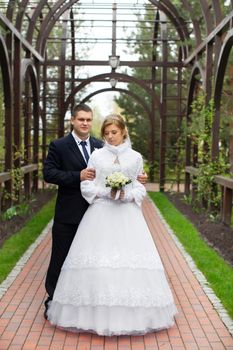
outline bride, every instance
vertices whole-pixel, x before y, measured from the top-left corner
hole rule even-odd
[[[105,141],[104,147],[94,151],[90,157],[88,165],[96,170],[96,177],[94,181],[82,181],[81,186],[82,196],[91,204],[85,214],[80,224],[66,259],[63,265],[53,298],[48,309],[48,320],[53,324],[72,331],[85,331],[107,336],[118,335],[141,334],[170,327],[174,322],[174,316],[177,312],[173,297],[167,281],[162,263],[140,208],[142,201],[146,194],[144,186],[137,181],[138,174],[142,173],[143,164],[142,156],[131,148],[124,120],[118,115],[111,115],[104,120],[101,130],[101,134]],[[120,172],[129,179],[130,183],[117,191],[106,186],[106,177],[116,172]]]

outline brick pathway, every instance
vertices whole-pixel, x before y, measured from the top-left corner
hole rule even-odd
[[[203,350],[211,349],[216,350],[233,350],[233,339],[210,302],[199,283],[193,274],[163,223],[149,200],[145,200],[143,210],[165,267],[179,312],[174,326],[167,331],[162,331],[142,336],[101,337],[84,333],[77,334],[65,332],[54,328],[43,318],[43,301],[45,297],[44,280],[50,252],[50,235],[49,233],[36,249],[20,273],[0,301],[0,350],[120,350],[194,350],[198,349]]]

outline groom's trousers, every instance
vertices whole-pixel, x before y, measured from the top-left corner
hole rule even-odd
[[[61,268],[66,257],[76,232],[79,224],[71,224],[55,222],[54,221],[52,229],[52,248],[51,257],[46,277],[45,286],[48,295],[52,298],[54,293],[61,269]]]

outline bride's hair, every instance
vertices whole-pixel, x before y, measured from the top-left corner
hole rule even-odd
[[[124,134],[123,138],[125,139],[129,138],[128,131],[124,120],[122,116],[118,114],[111,114],[105,118],[101,127],[101,134],[102,138],[104,138],[104,134],[106,127],[113,124],[120,128]]]

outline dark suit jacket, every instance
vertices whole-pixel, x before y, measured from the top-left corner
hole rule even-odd
[[[79,149],[71,133],[69,135],[51,142],[46,160],[45,162],[43,171],[44,175],[44,179],[46,182],[58,185],[58,192],[56,204],[54,220],[57,222],[74,224],[78,224],[81,220],[88,206],[88,204],[81,194],[80,187],[80,172],[87,166]],[[90,136],[91,153],[96,148],[100,148],[104,145],[102,142]]]

